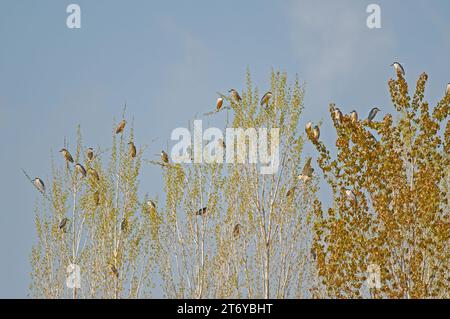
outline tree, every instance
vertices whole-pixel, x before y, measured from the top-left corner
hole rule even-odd
[[[330,105],[330,114],[337,134],[336,145],[336,156],[332,158],[325,144],[311,138],[319,154],[318,163],[333,193],[333,206],[325,212],[319,202],[315,208],[316,216],[314,250],[317,255],[319,276],[326,289],[328,297],[349,298],[369,297],[378,298],[448,298],[450,289],[449,267],[450,263],[450,223],[449,190],[450,172],[449,165],[450,125],[448,120],[450,99],[449,93],[430,112],[428,103],[424,99],[425,86],[428,78],[425,73],[419,77],[413,99],[409,96],[407,82],[399,71],[397,80],[389,80],[389,88],[393,104],[399,118],[395,119],[388,113],[382,121],[355,120],[348,116],[337,119],[334,105]],[[379,269],[381,284],[380,290],[364,284],[372,265],[372,269]]]
[[[297,80],[292,88],[288,87],[286,74],[272,73],[271,80],[272,97],[267,107],[260,105],[259,92],[253,89],[249,74],[247,78],[247,88],[239,101],[232,97],[222,96],[230,105],[227,112],[233,113],[231,122],[227,127],[247,129],[264,127],[280,129],[280,167],[274,174],[264,175],[260,172],[261,165],[247,162],[238,164],[220,163],[176,164],[162,165],[166,196],[165,205],[160,214],[159,245],[157,258],[166,296],[172,298],[287,298],[308,296],[313,278],[312,263],[310,256],[313,203],[316,199],[317,183],[315,179],[302,183],[297,178],[301,170],[303,139],[297,132],[298,122],[303,106],[303,92]],[[251,146],[251,138],[247,138],[244,148],[237,148],[237,154],[246,154],[245,149]],[[228,141],[224,147],[228,151],[236,146]],[[226,112],[222,111],[213,114],[219,117]],[[269,143],[271,148],[275,142],[272,138]],[[290,189],[290,196],[286,196]]]
[[[106,158],[101,156],[107,152],[98,149],[92,159],[85,155],[80,131],[78,127],[78,138],[74,162],[82,165],[85,171],[75,169],[69,162],[58,165],[63,159],[52,160],[52,176],[51,185],[42,196],[42,203],[36,206],[36,226],[38,238],[37,244],[33,248],[31,257],[32,269],[31,296],[39,298],[117,298],[150,296],[152,282],[151,274],[154,268],[154,242],[151,237],[156,215],[150,212],[146,204],[138,201],[138,177],[141,167],[142,150],[133,158],[125,144],[134,139],[132,127],[128,137],[125,133],[118,135],[114,134],[109,163],[105,166]],[[67,287],[66,282],[70,276],[72,264],[80,267],[80,286]]]

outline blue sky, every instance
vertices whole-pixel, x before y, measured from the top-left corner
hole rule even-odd
[[[386,81],[395,74],[389,66],[394,61],[401,61],[412,87],[421,72],[426,71],[430,77],[426,97],[433,104],[443,96],[446,84],[450,81],[450,2],[446,0],[421,1],[417,0],[361,1],[357,0],[329,1],[194,1],[95,0],[50,1],[2,0],[0,6],[0,159],[3,181],[0,185],[1,211],[0,218],[0,297],[26,297],[30,280],[29,256],[36,239],[34,224],[35,191],[21,173],[22,166],[33,176],[40,176],[47,180],[50,175],[50,150],[55,152],[63,146],[64,136],[72,147],[75,142],[76,125],[81,124],[85,144],[106,146],[110,144],[112,120],[121,116],[124,101],[128,103],[127,116],[134,116],[137,145],[149,144],[157,138],[146,153],[147,158],[164,148],[174,127],[184,126],[197,113],[202,114],[214,106],[217,91],[225,92],[232,87],[240,89],[244,87],[246,67],[250,69],[255,84],[263,91],[268,88],[271,68],[286,71],[292,80],[297,74],[306,85],[305,111],[301,122],[327,120],[328,104],[333,101],[347,112],[355,109],[364,116],[377,104],[385,112],[392,112]],[[145,164],[140,187],[149,193],[160,194],[161,181],[158,169]],[[75,30],[66,28],[66,8],[71,2],[81,6],[81,29]],[[382,29],[368,29],[366,8],[371,2],[381,5]],[[322,135],[325,141],[332,142],[333,131],[324,127]],[[306,147],[306,154],[312,154],[312,148]]]

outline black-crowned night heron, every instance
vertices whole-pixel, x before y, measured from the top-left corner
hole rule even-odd
[[[320,129],[317,125],[315,126],[314,127],[312,131],[312,136],[314,141],[317,142],[318,142],[318,141],[320,137]]]
[[[217,99],[216,106],[217,111],[218,111],[222,108],[223,104],[223,99],[224,98],[220,97]]]
[[[64,227],[65,228],[66,225],[68,221],[68,218],[66,217],[64,217],[60,222],[58,226],[58,227],[61,231]]]
[[[195,215],[200,216],[202,216],[206,214],[207,212],[207,207],[204,207],[195,212]]]
[[[91,147],[87,149],[86,154],[87,158],[90,160],[92,160],[94,157],[94,152],[93,147],[92,149]]]
[[[357,202],[356,201],[356,196],[352,190],[346,189],[345,192],[346,195],[349,200],[353,203]]]
[[[306,162],[303,168],[302,172],[298,177],[298,179],[304,182],[305,182],[309,181],[312,177],[314,170],[311,166],[312,157],[309,157]]]
[[[374,119],[376,115],[380,110],[380,108],[379,110],[376,106],[375,108],[373,108],[370,112],[368,116],[368,121],[370,122]]]
[[[67,149],[63,148],[60,151],[60,153],[62,153],[66,161],[69,162],[73,163],[74,161],[70,153]]]
[[[99,175],[96,170],[92,168],[88,168],[88,174],[92,176],[95,180],[99,181],[100,179]]]
[[[341,121],[342,117],[342,113],[339,108],[334,108],[333,113],[333,118],[338,124]]]
[[[114,264],[111,263],[110,266],[111,273],[117,278],[119,277],[119,273],[117,269],[114,265]]]
[[[350,114],[351,122],[354,124],[356,124],[358,120],[358,115],[356,111],[354,109]]]
[[[77,163],[75,166],[75,170],[80,173],[82,173],[80,174],[84,177],[86,177],[87,173],[85,169],[81,164]]]
[[[161,159],[163,163],[168,164],[169,162],[169,158],[167,154],[164,150],[162,150],[160,156],[161,154]]]
[[[219,138],[218,141],[220,146],[224,149],[226,149],[226,145],[225,141],[221,138]]]
[[[288,198],[292,196],[293,195],[294,195],[296,188],[296,186],[295,186],[288,190],[287,194],[286,192],[286,197],[288,197]]]
[[[123,132],[127,122],[125,121],[127,120],[122,120],[119,124],[116,129],[116,132],[114,133],[118,134]]]
[[[32,181],[34,185],[41,193],[44,193],[45,191],[45,186],[43,181],[39,178],[36,178]]]
[[[231,95],[232,100],[236,103],[240,103],[242,99],[241,98],[237,91],[234,89],[230,89],[229,92]]]
[[[150,200],[148,200],[147,203],[148,208],[151,209],[156,209],[156,205],[154,201]]]
[[[128,143],[129,147],[129,153],[132,158],[135,158],[136,156],[136,148],[133,142],[131,141]]]
[[[123,218],[121,224],[121,229],[123,232],[127,231],[128,227],[128,222],[126,218]]]
[[[404,68],[402,66],[399,62],[394,62],[394,63],[390,65],[395,67],[393,68],[396,70],[397,74],[400,74],[404,76],[405,74]]]
[[[263,106],[265,105],[267,107],[272,96],[272,94],[269,90],[269,92],[265,93],[263,97],[261,98],[260,105]]]
[[[236,224],[233,229],[233,235],[235,238],[239,237],[239,236],[241,232],[242,226],[240,224]]]
[[[311,131],[313,123],[312,122],[308,122],[305,126],[305,131],[309,137],[310,133],[311,135]]]

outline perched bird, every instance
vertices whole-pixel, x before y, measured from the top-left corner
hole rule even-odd
[[[368,133],[368,137],[374,142],[377,142],[377,140],[372,133],[368,132],[366,133]]]
[[[217,99],[216,106],[217,111],[218,111],[222,108],[223,104],[223,99],[224,98],[220,97]]]
[[[92,149],[91,147],[87,149],[86,155],[89,160],[92,160],[94,156],[94,152],[93,147]]]
[[[314,126],[312,133],[313,138],[315,142],[319,142],[318,141],[320,137],[320,128],[318,126]]]
[[[394,63],[390,65],[395,67],[394,68],[396,71],[398,75],[399,73],[403,75],[404,77],[405,73],[404,69],[400,63],[396,62],[394,62]]]
[[[147,201],[147,206],[151,209],[156,209],[156,205],[154,201],[150,200]]]
[[[126,218],[123,218],[121,224],[121,229],[123,232],[127,231],[128,227],[128,222]]]
[[[114,264],[111,263],[110,266],[110,270],[115,277],[117,278],[119,277],[119,273],[117,269],[114,265]]]
[[[450,95],[450,83],[448,83],[447,86],[446,91],[446,95]]]
[[[128,143],[129,147],[129,153],[132,158],[135,158],[136,156],[136,148],[133,142],[131,141]]]
[[[242,99],[241,98],[237,91],[234,89],[230,89],[229,92],[231,94],[231,98],[235,101],[233,102],[240,103]]]
[[[263,97],[261,98],[260,105],[263,106],[265,105],[267,107],[272,96],[272,94],[269,90],[269,92],[265,93]]]
[[[312,158],[310,157],[309,157],[306,162],[303,168],[302,172],[298,177],[298,179],[303,180],[301,181],[305,182],[309,181],[312,177],[314,170],[311,166],[311,162]]]
[[[88,168],[88,171],[89,175],[90,175],[95,179],[98,181],[100,180],[99,175],[96,170],[92,168]]]
[[[307,133],[308,137],[311,133],[313,123],[312,122],[308,122],[305,126],[305,132]]]
[[[379,110],[376,106],[375,108],[373,108],[370,112],[368,116],[368,121],[370,122],[374,119],[376,115],[380,110],[380,108]]]
[[[345,192],[348,199],[353,203],[357,202],[356,201],[356,196],[352,190],[350,190],[346,189]]]
[[[240,224],[236,224],[233,229],[233,235],[235,238],[239,237],[242,227]]]
[[[66,217],[64,217],[60,222],[58,226],[58,227],[60,230],[64,228],[65,228],[66,225],[68,221],[68,218]]]
[[[358,115],[356,111],[354,110],[350,113],[350,117],[353,124],[357,124],[356,123],[358,120]]]
[[[167,154],[163,149],[161,152],[161,159],[163,163],[168,164],[169,162],[169,158]]]
[[[122,120],[117,127],[116,132],[114,133],[118,134],[123,132],[127,122],[125,121],[127,120]]]
[[[286,197],[288,197],[288,198],[292,196],[295,192],[296,188],[296,186],[295,186],[288,190],[287,194],[286,192]]]
[[[43,181],[40,178],[36,178],[32,181],[36,188],[42,193],[46,192],[45,191],[45,186]]]
[[[206,214],[207,212],[207,207],[204,207],[195,212],[195,215],[200,216],[202,216]]]
[[[221,138],[219,138],[218,141],[220,146],[224,149],[226,149],[226,145],[225,141]]]
[[[84,178],[85,176],[86,178],[87,173],[85,169],[81,164],[77,163],[75,166],[76,171],[80,172]]]
[[[333,111],[333,119],[337,122],[339,123],[340,122],[342,117],[342,113],[339,108],[335,108]]]
[[[74,161],[70,153],[67,149],[63,148],[60,151],[60,153],[62,153],[66,161],[73,163]]]

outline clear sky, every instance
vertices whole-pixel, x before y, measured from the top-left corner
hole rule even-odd
[[[147,159],[164,148],[174,127],[187,126],[188,120],[213,108],[217,91],[224,92],[233,87],[240,89],[244,87],[246,67],[251,71],[254,83],[262,92],[268,88],[271,69],[286,71],[292,81],[297,73],[306,86],[305,112],[301,122],[325,120],[322,135],[326,142],[332,142],[333,131],[325,126],[330,123],[327,114],[328,105],[332,100],[346,112],[355,109],[364,117],[374,105],[383,110],[381,115],[392,110],[386,82],[395,74],[389,64],[395,61],[402,62],[411,87],[421,72],[426,71],[430,77],[426,97],[432,104],[441,98],[450,79],[450,0],[421,1],[415,0],[364,1],[360,0],[330,1],[203,1],[47,0],[1,0],[0,7],[0,162],[2,181],[0,185],[0,297],[26,297],[30,280],[29,256],[36,237],[34,226],[34,210],[37,194],[19,169],[24,168],[34,177],[39,175],[46,181],[50,176],[50,151],[57,152],[63,145],[65,136],[71,146],[75,145],[76,126],[80,123],[85,144],[107,147],[110,143],[112,119],[121,117],[123,105],[127,100],[127,117],[134,116],[137,145],[150,144],[153,139],[158,138],[145,153]],[[160,194],[161,180],[158,168],[144,164],[140,189],[151,194]],[[66,8],[71,2],[81,6],[81,29],[68,29],[66,25]],[[371,2],[381,6],[381,29],[368,29],[366,8]],[[306,154],[313,154],[311,147],[306,147]]]

